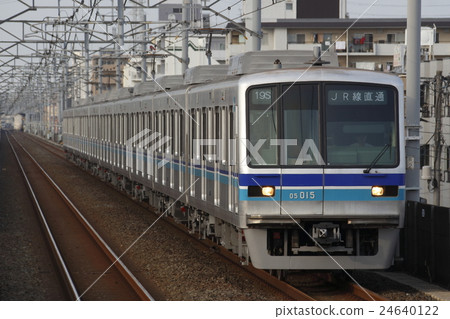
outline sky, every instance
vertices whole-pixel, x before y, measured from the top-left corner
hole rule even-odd
[[[358,18],[368,7],[372,7],[362,16],[366,18],[382,17],[387,18],[406,17],[407,0],[347,0],[347,8],[350,18]],[[433,18],[450,17],[450,0],[422,0],[422,17],[427,18]],[[24,9],[24,5],[17,0],[0,0],[0,19],[4,19],[12,14],[19,12]],[[213,6],[218,12],[231,6],[231,10],[225,10],[224,14],[230,18],[234,18],[240,16],[240,0],[222,0]],[[56,5],[58,0],[35,0],[36,5],[51,4]],[[101,0],[102,3],[110,4],[112,0]],[[33,13],[24,15],[24,17],[32,17]],[[70,3],[70,0],[62,0],[62,3]],[[23,0],[27,3],[32,3],[32,0]],[[155,0],[150,0],[150,4],[158,2]],[[115,4],[117,0],[113,0]]]
[[[373,4],[373,6],[364,14],[363,18],[396,18],[401,17],[406,18],[407,8],[407,0],[377,0],[379,1],[371,0],[347,0],[347,11],[349,12],[350,18],[356,18]],[[450,0],[422,0],[422,18],[441,18],[450,17]]]

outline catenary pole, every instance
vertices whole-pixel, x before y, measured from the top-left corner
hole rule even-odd
[[[408,0],[407,9],[407,66],[406,103],[406,121],[405,125],[406,133],[406,161],[407,171],[405,179],[406,189],[406,200],[419,201],[420,197],[420,137],[419,133],[420,125],[420,43],[421,21],[421,0]]]

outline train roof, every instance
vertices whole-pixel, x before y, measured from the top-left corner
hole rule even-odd
[[[258,51],[242,53],[231,58],[229,65],[211,65],[199,66],[188,69],[183,76],[179,75],[168,75],[159,77],[154,80],[141,83],[133,88],[125,88],[109,91],[104,94],[77,101],[74,106],[82,106],[142,96],[165,91],[172,91],[194,85],[195,86],[235,80],[247,81],[253,79],[256,83],[260,77],[262,82],[267,81],[266,74],[273,80],[292,73],[293,80],[300,80],[299,73],[302,81],[308,80],[323,81],[346,81],[355,82],[354,76],[360,76],[364,74],[373,74],[367,77],[367,82],[376,82],[381,80],[389,82],[386,78],[387,74],[378,72],[344,68],[339,68],[336,52],[332,51],[325,51],[318,60],[314,57],[311,51],[289,50],[290,51],[274,50],[272,51]]]

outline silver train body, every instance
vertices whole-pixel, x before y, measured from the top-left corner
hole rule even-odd
[[[63,133],[64,146],[71,158],[118,187],[126,190],[186,224],[192,229],[214,239],[258,268],[271,269],[379,269],[391,266],[397,244],[399,231],[403,225],[405,190],[405,177],[403,83],[397,76],[367,71],[332,68],[314,67],[310,69],[283,69],[229,77],[222,80],[198,84],[183,84],[173,88],[168,93],[160,91],[132,94],[69,109],[64,112]]]

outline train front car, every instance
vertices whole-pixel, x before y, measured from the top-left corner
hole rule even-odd
[[[398,77],[376,72],[327,68],[312,68],[307,71],[282,70],[243,76],[240,83],[240,110],[240,172],[239,179],[240,211],[245,217],[247,227],[244,231],[252,262],[255,267],[269,269],[381,269],[391,266],[398,239],[399,229],[403,226],[405,187],[405,173],[403,119],[403,83]]]

